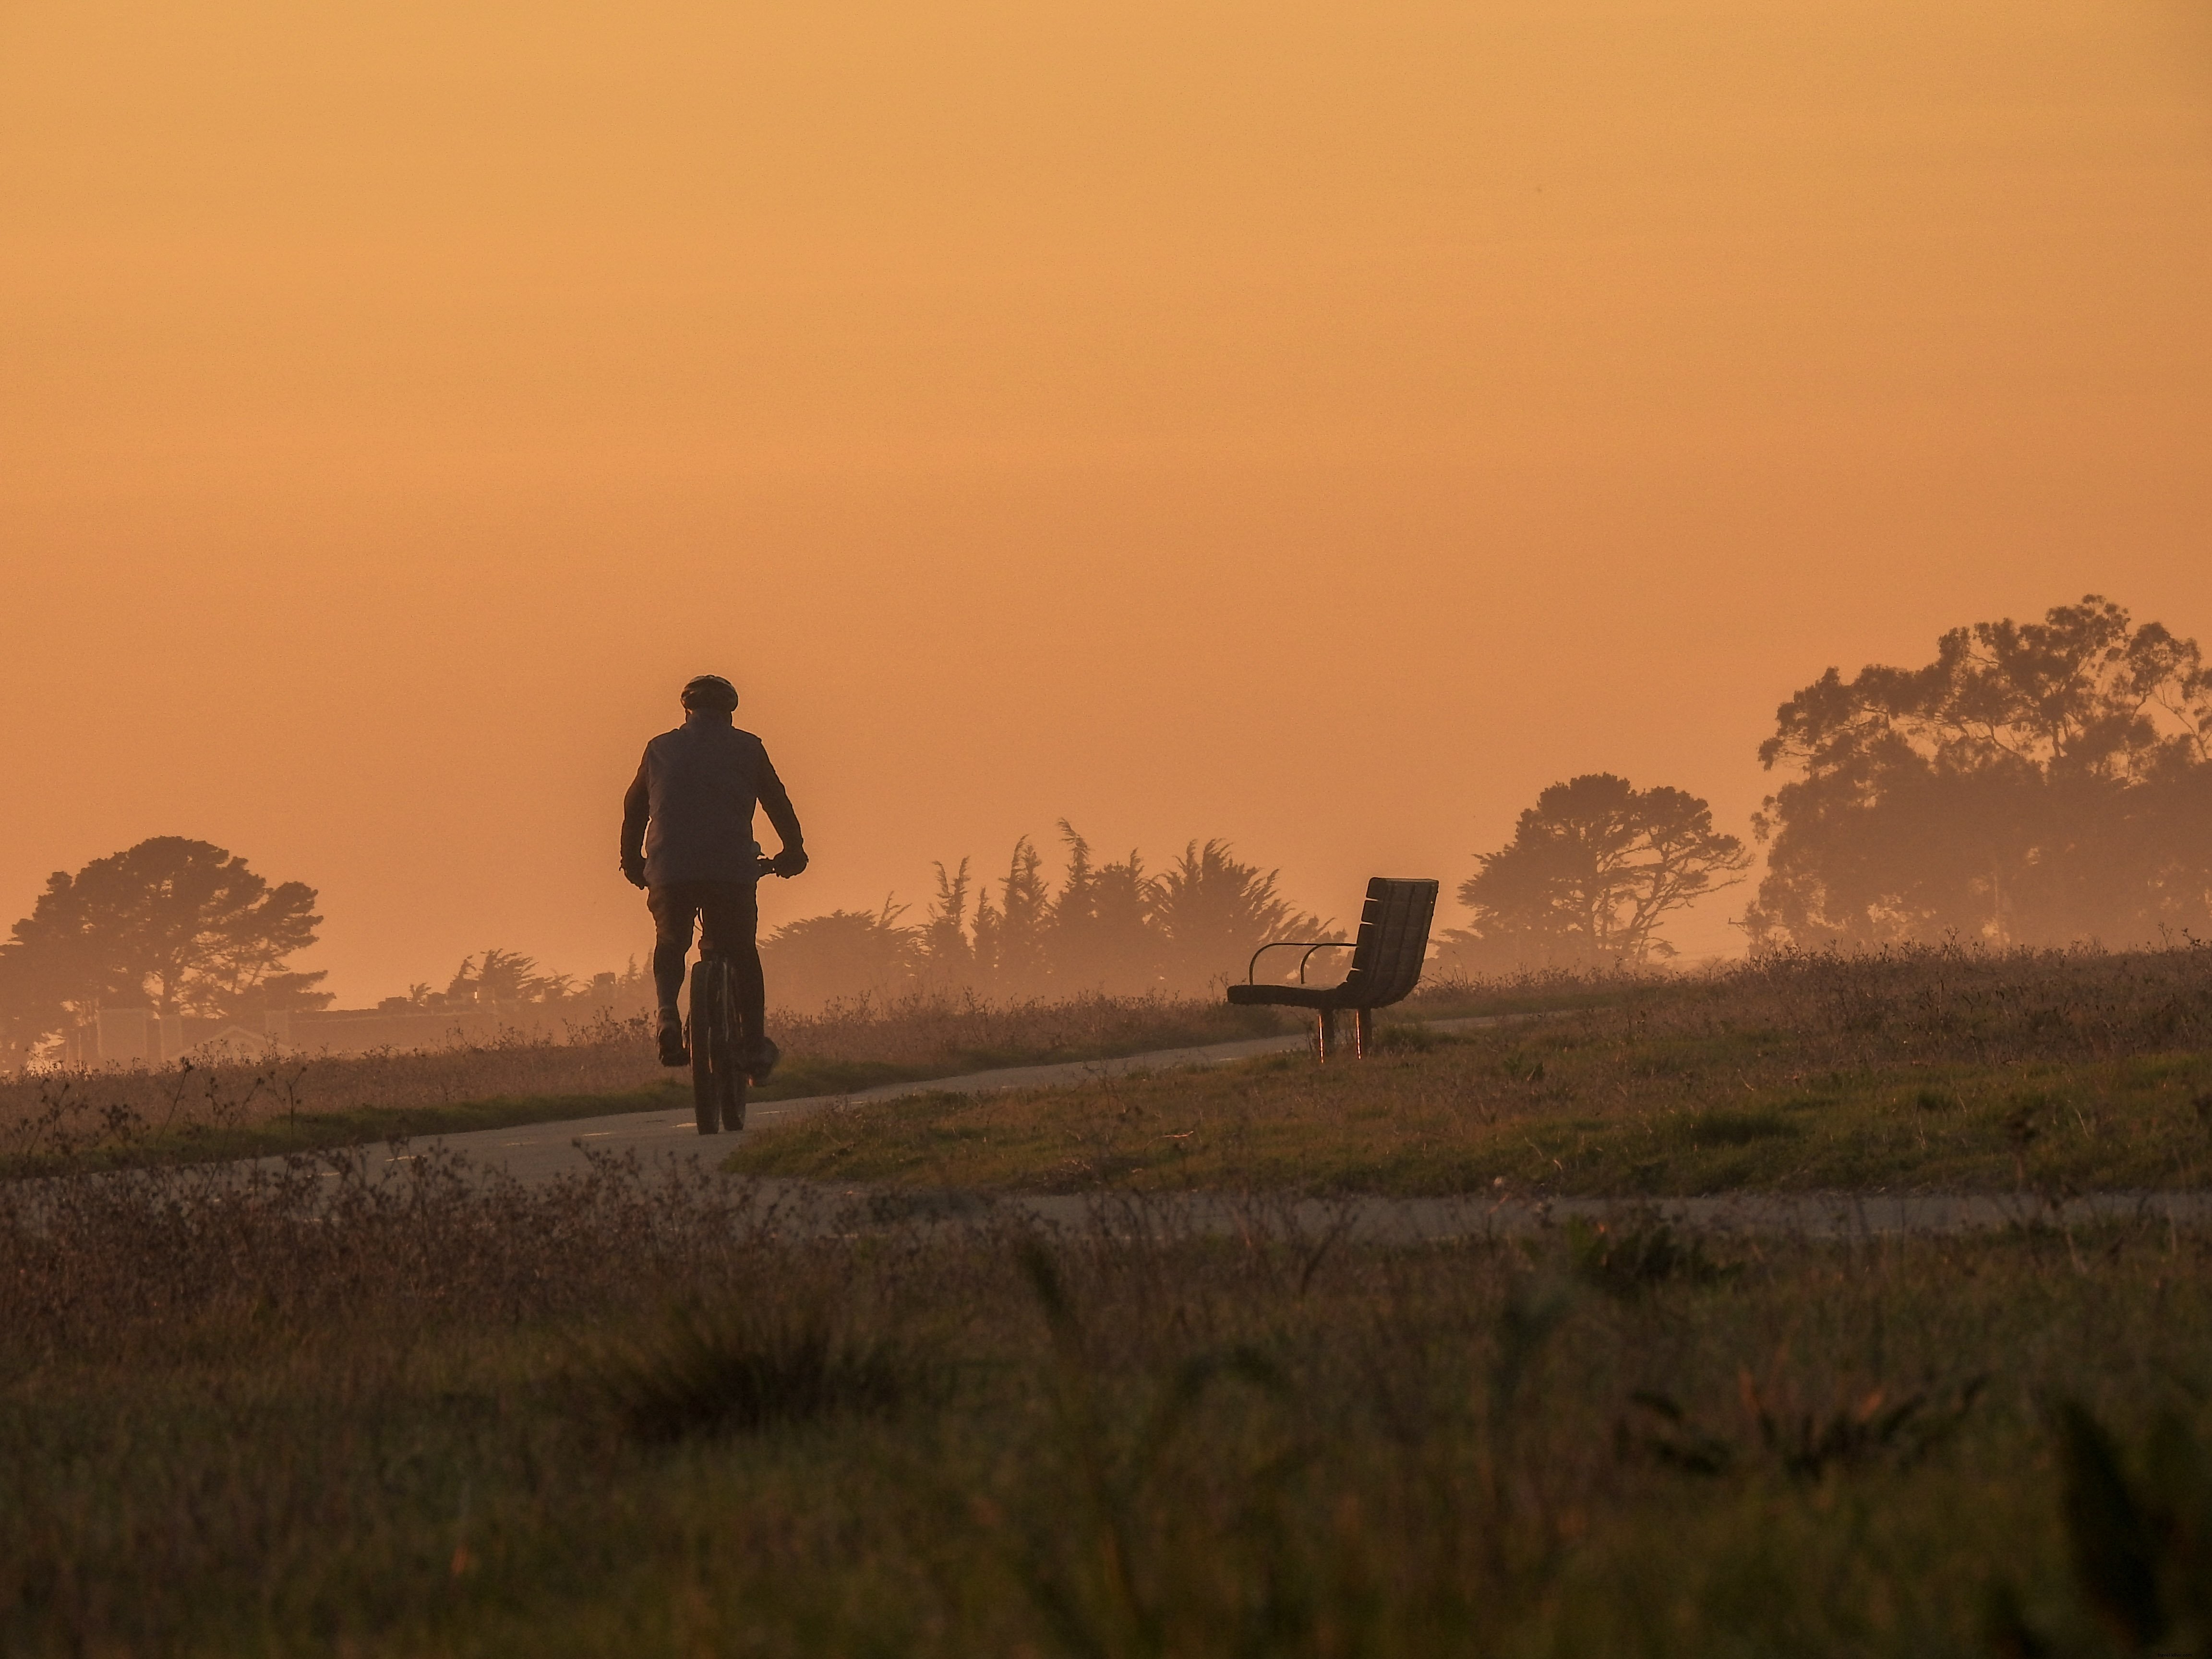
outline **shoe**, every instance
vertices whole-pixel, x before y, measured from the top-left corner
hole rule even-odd
[[[664,1066],[674,1067],[689,1064],[690,1057],[685,1042],[684,1028],[680,1018],[669,1015],[663,1018],[659,1027],[658,1038],[659,1060]]]
[[[754,1046],[748,1058],[747,1073],[751,1082],[757,1085],[764,1084],[772,1073],[781,1057],[780,1048],[763,1036]]]

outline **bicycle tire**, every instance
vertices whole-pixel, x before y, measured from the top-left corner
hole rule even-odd
[[[720,1127],[720,1094],[716,1066],[716,1028],[720,1009],[720,963],[703,957],[692,971],[690,1010],[690,1044],[694,1085],[696,1124],[699,1134],[715,1134]]]
[[[690,1040],[696,1126],[701,1134],[713,1134],[726,1127],[734,1133],[743,1130],[745,1113],[745,1078],[739,1063],[732,969],[720,957],[703,957],[694,969],[691,983]]]
[[[726,959],[720,963],[716,1072],[721,1127],[732,1133],[742,1133],[745,1122],[748,1078],[744,1066],[746,1056],[740,1053],[741,1030],[736,1004],[736,969]]]

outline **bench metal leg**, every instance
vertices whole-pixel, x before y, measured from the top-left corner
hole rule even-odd
[[[1335,1010],[1323,1010],[1316,1013],[1316,1058],[1318,1063],[1325,1064],[1337,1048]]]
[[[1356,1057],[1365,1059],[1372,1042],[1371,1011],[1364,1007],[1354,1011],[1354,1039]]]

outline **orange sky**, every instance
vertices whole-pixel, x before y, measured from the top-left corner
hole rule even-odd
[[[2196,0],[1251,3],[812,4],[0,0],[0,925],[27,910],[46,875],[161,832],[206,836],[322,890],[329,985],[350,1004],[433,979],[489,943],[586,973],[643,950],[647,919],[614,868],[619,792],[689,674],[729,673],[793,789],[817,863],[802,883],[768,889],[766,920],[926,893],[931,860],[1003,855],[1066,813],[1104,850],[1224,834],[1339,917],[1370,872],[1462,878],[1545,783],[1601,768],[1696,790],[1738,831],[1769,783],[1753,757],[1778,701],[1831,663],[1924,659],[1942,627],[2104,592],[2212,643],[2212,14]],[[1739,890],[1680,931],[1691,949],[1727,948]]]

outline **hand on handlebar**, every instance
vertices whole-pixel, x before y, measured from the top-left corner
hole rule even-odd
[[[802,873],[808,867],[809,857],[801,847],[787,847],[772,859],[764,861],[768,868],[779,877],[793,878]]]

